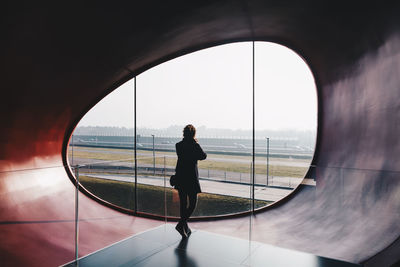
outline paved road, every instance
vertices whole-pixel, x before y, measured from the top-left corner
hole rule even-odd
[[[229,181],[239,183],[251,183],[250,166],[248,172],[234,172],[218,170],[199,169],[200,177],[207,178],[208,180],[223,181]],[[129,168],[133,168],[135,164],[131,161],[107,161],[83,158],[76,158],[75,156],[73,164],[78,165],[88,165],[92,168],[98,166],[97,173],[101,171],[104,166],[103,172],[111,172],[116,173],[121,171],[117,170],[122,167]],[[267,183],[267,178],[265,174],[256,174],[255,179],[255,183],[259,185],[264,185],[284,187],[294,187],[302,181],[302,178],[275,176],[270,176]],[[153,173],[153,164],[138,164],[140,175],[144,172],[151,174]],[[163,175],[164,165],[156,165],[156,171],[159,175]],[[167,174],[173,172],[174,166],[166,166],[167,170]],[[125,174],[130,170],[124,170]]]
[[[234,196],[246,198],[250,198],[250,186],[243,184],[220,182],[216,181],[212,181],[201,179],[200,181],[203,192],[210,193]],[[293,190],[275,188],[259,186],[255,186],[255,198],[261,200],[276,201],[282,198],[291,192]],[[134,181],[134,175],[110,174],[103,174],[85,173],[81,173],[81,175],[104,179],[132,182]],[[164,178],[160,177],[148,176],[138,176],[138,183],[152,185],[171,187],[169,184],[169,177]]]
[[[130,171],[126,169],[121,171],[120,168],[124,167],[133,169],[134,165],[133,162],[108,161],[104,161],[92,159],[87,159],[75,158],[74,163],[76,165],[87,165],[93,169],[97,166],[96,173],[102,172],[124,173],[126,174]],[[241,173],[239,172],[233,172],[217,170],[199,169],[200,176],[209,180],[222,181],[229,181],[239,183],[251,183],[251,179],[250,172]],[[302,178],[275,176],[270,176],[268,180],[268,186],[290,187],[294,187],[302,181]],[[153,164],[139,164],[139,169],[138,173],[142,174],[145,172],[151,175],[153,172]],[[267,185],[267,178],[265,174],[256,174],[255,181],[256,185]],[[156,165],[156,173],[163,175],[164,166],[160,165]],[[174,168],[171,166],[167,166],[167,174],[171,175]]]

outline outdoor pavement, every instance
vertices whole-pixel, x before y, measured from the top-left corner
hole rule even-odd
[[[233,196],[246,198],[250,198],[250,193],[251,187],[250,185],[226,182],[205,180],[204,179],[200,179],[201,188],[203,193],[209,193]],[[276,201],[281,199],[287,195],[293,190],[285,188],[280,188],[261,186],[255,186],[255,199],[259,200]],[[134,182],[134,175],[118,174],[106,174],[88,173],[82,172],[79,174],[91,177],[105,179],[129,182]],[[138,183],[150,185],[163,186],[170,188],[172,187],[169,184],[169,176],[164,178],[155,176],[138,176]],[[302,179],[298,179],[300,183]]]

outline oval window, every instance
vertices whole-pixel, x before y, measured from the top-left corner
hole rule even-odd
[[[179,204],[177,192],[169,186],[169,178],[174,172],[177,159],[174,145],[181,140],[183,127],[192,123],[197,129],[196,136],[208,159],[198,162],[200,184],[202,189],[194,216],[214,216],[240,213],[255,209],[265,207],[283,198],[301,183],[309,167],[314,151],[317,123],[317,99],[314,78],[306,63],[293,51],[283,46],[267,42],[255,42],[254,66],[253,64],[253,42],[242,42],[223,45],[202,50],[171,60],[146,71],[119,87],[92,108],[80,121],[71,137],[68,152],[69,164],[73,167],[79,165],[79,179],[84,188],[99,198],[120,207],[140,212],[163,216],[179,217]]]

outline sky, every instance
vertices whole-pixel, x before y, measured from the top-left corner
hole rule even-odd
[[[242,42],[218,46],[202,50],[170,60],[148,70],[137,76],[136,80],[137,98],[137,128],[166,128],[172,125],[185,125],[191,123],[197,127],[204,126],[208,128],[239,129],[252,129],[252,42]],[[317,121],[317,99],[314,79],[310,70],[305,62],[293,51],[283,46],[267,42],[255,42],[255,90],[256,130],[294,129],[299,130],[315,130]],[[119,87],[97,104],[83,117],[78,126],[112,126],[133,128],[133,79]]]

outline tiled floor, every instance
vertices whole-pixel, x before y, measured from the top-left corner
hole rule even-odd
[[[223,267],[230,266],[272,266],[276,267],[283,266],[288,267],[292,266],[301,267],[333,267],[340,266],[349,267],[358,265],[321,257],[309,254],[276,247],[260,243],[230,237],[197,230],[193,230],[192,235],[187,239],[181,239],[179,234],[174,230],[174,225],[167,224],[137,235],[136,235],[112,245],[80,259],[76,262],[71,263],[65,266],[79,266],[83,267],[88,266],[135,266],[139,267],[150,266],[175,266],[202,267],[219,266]]]

